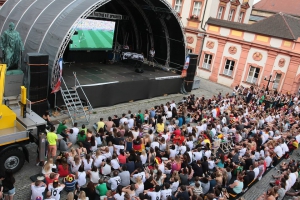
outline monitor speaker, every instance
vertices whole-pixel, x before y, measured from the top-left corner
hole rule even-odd
[[[46,100],[44,100],[42,101],[33,102],[32,100],[31,109],[31,110],[38,114],[40,116],[42,116],[45,112],[46,111],[48,110],[48,101]]]
[[[187,76],[185,78],[185,88],[186,92],[191,92],[193,85],[194,80],[196,72],[197,66],[198,55],[196,54],[189,54],[190,60],[189,66],[187,70]]]

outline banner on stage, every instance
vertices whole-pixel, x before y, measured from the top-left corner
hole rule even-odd
[[[62,70],[63,60],[64,59],[60,58],[58,64],[59,62],[60,72],[60,77],[59,77],[57,82],[52,91],[51,94],[54,93],[58,92],[60,89],[61,84]]]
[[[190,60],[190,56],[187,56],[186,59],[185,64],[182,71],[181,77],[183,77],[183,78],[187,76],[187,70],[189,66]]]

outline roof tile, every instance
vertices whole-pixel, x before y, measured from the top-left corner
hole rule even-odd
[[[299,16],[300,14],[300,1],[298,0],[261,0],[260,2],[256,3],[253,7],[253,9],[264,10],[274,12],[280,12],[287,13],[293,15]]]
[[[234,22],[223,20],[211,18],[210,17],[206,24],[216,25],[229,28],[260,34],[280,38],[291,40],[297,40],[298,37],[300,37],[300,19],[283,13],[279,13],[253,24],[245,24]]]

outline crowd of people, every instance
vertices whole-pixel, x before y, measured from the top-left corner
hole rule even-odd
[[[47,136],[48,143],[47,162],[38,162],[45,177],[45,181],[38,180],[31,185],[32,193],[31,200],[46,199],[53,199],[58,200],[62,191],[68,192],[67,200],[93,200],[97,199],[106,200],[131,200],[135,199],[164,200],[181,200],[185,199],[198,200],[206,199],[211,200],[237,199],[250,187],[258,181],[272,168],[278,169],[278,176],[273,176],[274,181],[270,183],[270,188],[259,199],[281,200],[286,194],[298,198],[299,192],[288,192],[292,187],[298,190],[300,186],[297,180],[300,163],[296,160],[288,158],[293,150],[297,149],[300,141],[299,126],[300,103],[299,94],[281,94],[275,91],[267,91],[263,88],[244,88],[236,86],[231,94],[213,96],[211,100],[191,95],[176,103],[172,101],[137,113],[123,113],[120,118],[116,115],[105,120],[101,118],[90,130],[83,125],[78,129],[76,122],[72,128],[67,128],[65,120],[55,129],[46,113],[43,117],[48,121],[49,129]],[[218,148],[225,143],[228,151]],[[282,159],[289,160],[278,165]],[[57,156],[57,147],[60,151]]]

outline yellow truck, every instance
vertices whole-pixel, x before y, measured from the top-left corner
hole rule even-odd
[[[39,143],[39,133],[45,130],[46,125],[46,121],[41,117],[32,111],[26,109],[26,88],[23,86],[21,86],[21,94],[20,107],[16,109],[12,110],[7,106],[3,104],[3,99],[5,82],[6,70],[6,64],[0,64],[0,171],[3,171],[7,169],[11,169],[14,173],[15,172],[21,169],[25,162],[25,160],[29,163],[29,154],[28,150],[25,145],[31,142]]]

